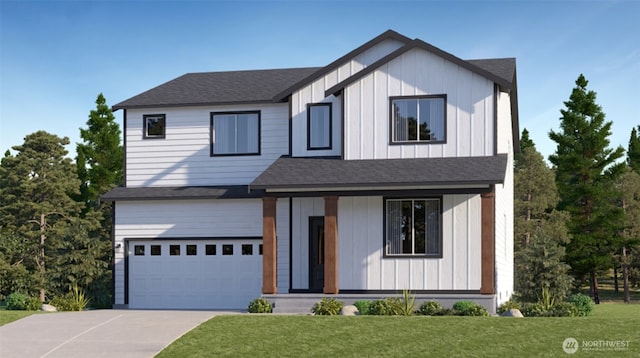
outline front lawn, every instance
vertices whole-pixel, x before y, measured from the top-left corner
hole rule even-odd
[[[7,310],[3,307],[0,307],[0,326],[2,326],[9,323],[31,315],[39,312],[37,311],[15,311]]]
[[[157,357],[210,357],[223,355],[232,356],[313,356],[331,357],[354,356],[446,356],[565,356],[562,345],[566,338],[575,338],[581,346],[586,343],[593,347],[594,341],[630,341],[627,349],[616,351],[585,351],[582,347],[576,356],[592,355],[611,356],[640,356],[640,305],[603,304],[597,306],[592,316],[581,318],[525,318],[521,319],[497,317],[395,317],[369,316],[347,317],[268,315],[232,315],[215,317],[188,333],[161,352]]]

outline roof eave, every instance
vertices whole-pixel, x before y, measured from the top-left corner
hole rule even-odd
[[[188,103],[169,103],[159,104],[137,105],[125,105],[119,104],[112,106],[112,111],[116,111],[120,109],[135,109],[158,108],[185,107],[196,107],[211,106],[234,105],[257,104],[270,104],[275,103],[270,99],[264,99],[260,100],[234,101],[216,101],[210,102]]]

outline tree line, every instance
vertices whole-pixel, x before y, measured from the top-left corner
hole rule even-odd
[[[64,147],[70,143],[68,138],[40,131],[27,135],[23,144],[12,147],[14,154],[7,150],[0,163],[0,301],[10,293],[17,292],[38,297],[43,302],[65,295],[79,287],[89,296],[94,307],[111,307],[112,246],[111,248],[112,213],[110,205],[99,201],[99,195],[123,183],[123,151],[120,139],[120,128],[103,95],[99,94],[96,100],[96,108],[90,112],[86,128],[80,128],[81,143],[77,143],[75,161],[67,157],[68,152]]]
[[[552,165],[548,166],[524,128],[520,141],[521,151],[516,154],[514,167],[515,253],[516,291],[522,300],[536,302],[545,291],[561,301],[571,291],[588,285],[590,295],[596,304],[600,302],[599,277],[613,275],[615,292],[619,290],[618,277],[622,276],[625,303],[630,302],[630,288],[640,286],[640,149],[639,126],[633,128],[624,160],[625,151],[623,147],[610,148],[611,121],[605,121],[605,114],[596,101],[596,92],[587,89],[588,81],[581,74],[561,112],[559,131],[549,131],[549,136],[556,144],[556,151],[547,158]]]

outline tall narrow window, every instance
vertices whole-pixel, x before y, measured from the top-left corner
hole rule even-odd
[[[394,255],[442,256],[442,242],[441,219],[440,199],[428,198],[430,199],[416,199],[386,200],[386,255]]]
[[[391,117],[391,143],[440,142],[445,142],[445,129],[446,117],[445,112],[446,96],[423,96],[421,97],[396,97],[390,99]]]
[[[165,138],[166,130],[166,116],[163,114],[155,114],[153,115],[143,115],[143,124],[144,128],[143,138],[147,139],[156,138]]]
[[[332,107],[331,103],[319,103],[317,104],[307,104],[307,149],[310,150],[332,149]]]
[[[211,155],[215,156],[226,155],[260,155],[260,111],[253,111],[251,112],[217,112],[211,113],[211,136],[212,140]]]

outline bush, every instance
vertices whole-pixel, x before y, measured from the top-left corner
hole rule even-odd
[[[443,309],[439,302],[435,301],[427,301],[420,305],[418,312],[422,315],[426,315],[431,316],[439,315],[440,311]]]
[[[408,290],[403,290],[402,297],[400,301],[401,304],[400,309],[400,314],[406,316],[410,316],[414,314],[415,312],[415,295],[414,295]]]
[[[257,298],[253,300],[249,304],[248,308],[248,312],[251,313],[272,313],[272,306],[270,302],[266,299],[264,298]]]
[[[516,301],[511,299],[505,302],[498,307],[497,314],[501,314],[511,309],[516,309],[521,310],[521,304]]]
[[[312,311],[315,315],[338,315],[340,312],[344,304],[342,301],[339,301],[334,298],[324,298],[313,306]]]
[[[389,298],[376,300],[372,302],[369,308],[369,315],[403,315],[403,304],[399,298]]]
[[[358,310],[361,315],[368,315],[371,303],[371,301],[367,300],[359,300],[354,302],[354,305]]]
[[[521,313],[526,317],[541,317],[546,316],[546,311],[545,306],[539,303],[524,303],[521,307]]]
[[[578,310],[576,306],[572,303],[568,302],[560,302],[552,306],[550,310],[548,310],[546,316],[553,317],[573,317],[578,316]]]
[[[91,300],[85,295],[84,291],[76,286],[74,286],[69,293],[62,296],[57,296],[53,298],[50,302],[50,304],[56,307],[60,311],[81,311],[85,309]]]
[[[576,307],[577,311],[577,316],[589,316],[592,312],[594,307],[594,303],[590,297],[581,293],[577,293],[569,296],[567,302],[572,304]]]
[[[457,312],[460,316],[489,316],[487,309],[471,301],[457,301],[453,306],[453,310]]]
[[[14,292],[7,296],[5,302],[7,310],[39,310],[41,307],[41,303],[39,299],[35,297],[30,297],[27,295],[20,292]]]

